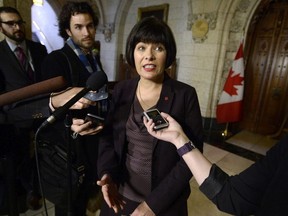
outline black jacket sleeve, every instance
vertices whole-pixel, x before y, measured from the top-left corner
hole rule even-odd
[[[268,151],[265,157],[256,162],[238,175],[230,176],[230,177],[215,165],[213,165],[208,178],[204,181],[200,187],[200,190],[210,199],[216,204],[219,210],[232,214],[239,215],[249,215],[257,213],[261,216],[265,211],[265,215],[269,215],[264,209],[270,210],[274,208],[274,214],[283,202],[281,194],[286,194],[284,200],[286,200],[287,192],[287,182],[288,174],[287,176],[288,152],[288,136],[287,136],[279,142]],[[276,203],[276,199],[280,199]],[[287,200],[285,205],[287,207]]]

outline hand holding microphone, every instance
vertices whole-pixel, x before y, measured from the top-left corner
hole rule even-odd
[[[76,95],[82,90],[83,90],[83,87],[72,87],[74,88],[69,88],[63,91],[54,93],[51,94],[51,105],[54,107],[52,108],[57,108],[62,106],[72,98]],[[81,109],[86,108],[89,106],[95,106],[96,104],[96,102],[90,100],[83,97],[70,107],[70,109]]]
[[[51,116],[44,121],[38,130],[46,126],[46,125],[54,123],[57,119],[61,118],[69,109],[71,107],[87,93],[92,90],[92,91],[96,91],[98,90],[108,82],[106,74],[102,71],[98,71],[94,73],[88,78],[88,79],[86,83],[86,87],[81,90],[73,97],[67,102],[63,105],[56,109]],[[86,99],[81,99],[84,100]]]

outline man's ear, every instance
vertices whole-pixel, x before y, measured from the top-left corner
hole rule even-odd
[[[71,36],[72,35],[70,30],[68,29],[66,29],[66,33],[67,33],[70,38]]]

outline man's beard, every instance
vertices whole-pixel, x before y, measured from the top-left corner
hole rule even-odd
[[[12,40],[17,41],[15,42],[21,43],[25,38],[25,34],[24,32],[20,30],[11,34],[4,29],[2,29],[2,33],[7,37]]]

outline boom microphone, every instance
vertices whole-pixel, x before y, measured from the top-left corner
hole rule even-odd
[[[63,76],[59,76],[54,78],[53,78],[27,86],[8,92],[0,95],[0,107],[6,105],[21,101],[21,100],[28,99],[35,96],[48,93],[59,90],[65,87],[66,86],[66,82]]]
[[[84,88],[67,102],[62,106],[56,109],[51,116],[46,119],[39,128],[38,130],[42,129],[42,128],[47,126],[49,124],[55,123],[54,122],[65,114],[73,104],[74,104],[87,93],[92,90],[95,91],[99,90],[102,87],[107,83],[107,78],[106,74],[102,71],[98,71],[94,73],[87,79],[86,86],[85,88]]]

